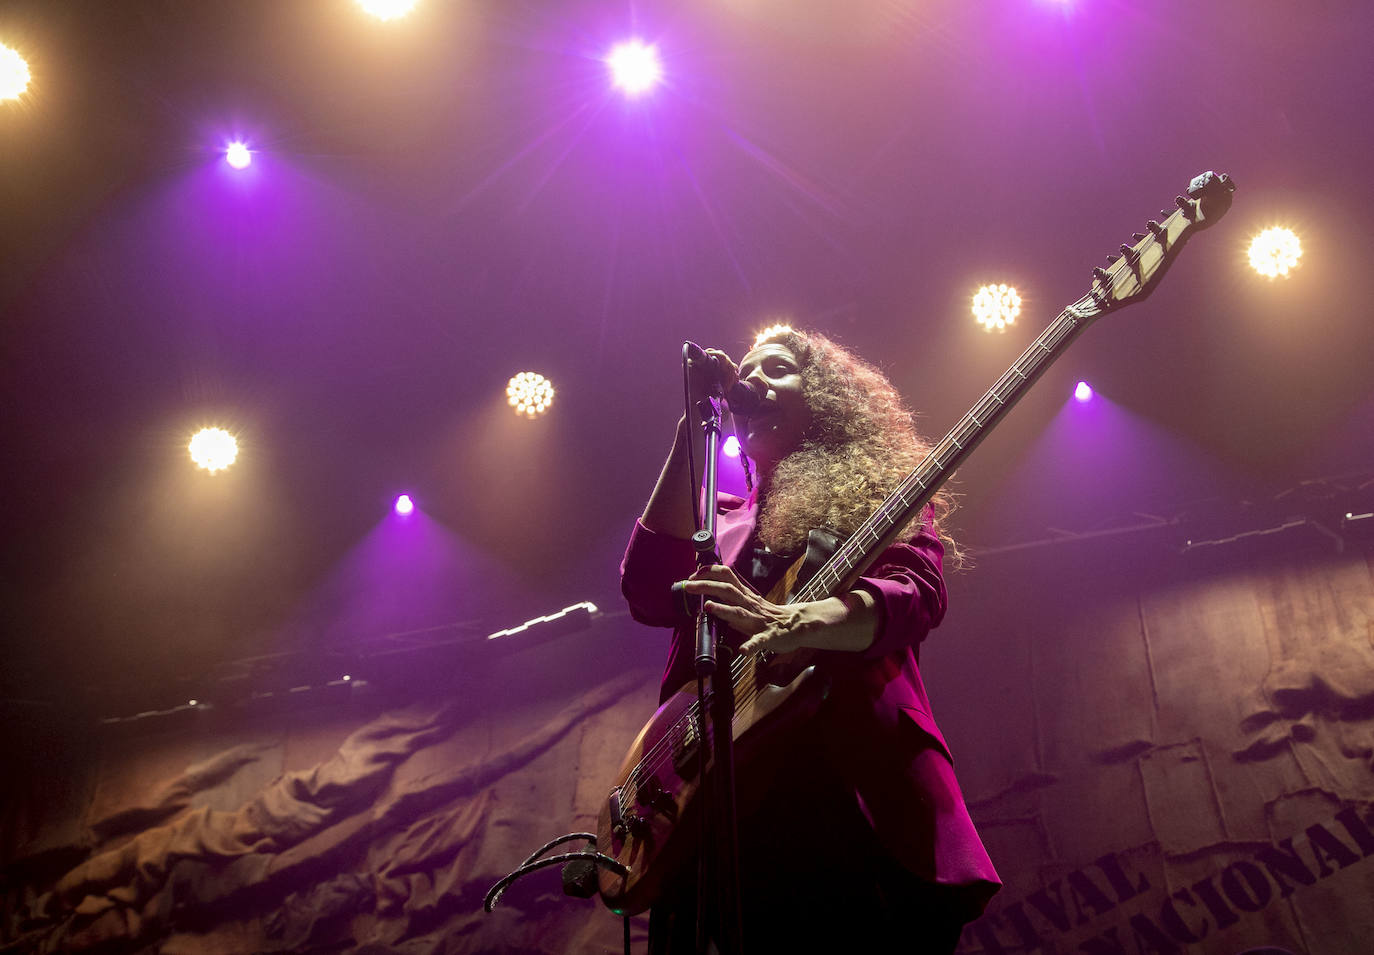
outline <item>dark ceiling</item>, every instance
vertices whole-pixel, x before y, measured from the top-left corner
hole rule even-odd
[[[494,629],[584,598],[615,608],[617,554],[654,478],[681,403],[677,352],[684,337],[740,352],[753,330],[781,315],[833,335],[884,367],[938,437],[1064,306],[1086,291],[1090,270],[1204,169],[1229,172],[1239,186],[1230,216],[1192,243],[1151,298],[1093,327],[960,473],[960,536],[975,546],[1105,526],[1140,512],[1168,515],[1202,500],[1272,499],[1304,479],[1374,471],[1373,272],[1363,260],[1372,222],[1370,4],[1141,0],[534,2],[424,0],[406,20],[379,24],[346,0],[89,0],[0,2],[0,40],[26,54],[36,79],[22,102],[0,104],[0,316],[3,322],[5,696],[43,698],[74,689],[163,686],[252,654],[335,649],[459,621]],[[601,55],[629,33],[657,42],[669,75],[658,94],[629,104],[607,88]],[[1291,278],[1268,282],[1246,266],[1248,239],[1271,224],[1295,228],[1306,252]],[[986,280],[1017,284],[1027,303],[1013,331],[987,336],[969,318],[969,294]],[[236,467],[213,478],[189,466],[184,442],[203,423],[234,428],[244,449]],[[518,422],[501,405],[506,378],[529,367],[552,377],[559,397],[545,420]],[[236,134],[259,150],[247,175],[232,175],[218,151]],[[391,499],[406,489],[424,513],[408,531],[386,518]],[[1080,420],[1067,392],[1086,377],[1108,402]]]

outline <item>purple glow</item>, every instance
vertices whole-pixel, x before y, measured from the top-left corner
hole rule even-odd
[[[662,68],[656,49],[636,39],[617,44],[605,58],[611,73],[613,85],[631,97],[637,97],[658,83],[662,77]]]
[[[740,446],[737,436],[731,435],[725,439],[722,450],[725,456],[732,458],[738,458],[740,454]]]
[[[394,510],[396,514],[403,516],[411,514],[414,510],[414,504],[410,497],[406,494],[402,494],[395,500]]]
[[[1074,397],[1080,402],[1087,402],[1093,397],[1093,390],[1086,381],[1079,381],[1074,391]]]
[[[235,169],[243,169],[251,165],[251,153],[246,144],[240,141],[234,141],[226,148],[226,162]]]

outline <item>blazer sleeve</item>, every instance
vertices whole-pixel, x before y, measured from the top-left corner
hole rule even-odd
[[[646,625],[673,627],[678,621],[672,602],[671,588],[673,584],[690,576],[695,568],[695,554],[690,541],[653,531],[637,520],[631,534],[621,566],[621,588],[633,619]]]
[[[865,590],[875,598],[879,618],[877,634],[873,643],[862,655],[867,659],[884,657],[906,646],[915,647],[940,623],[946,611],[947,597],[942,571],[943,546],[929,524],[910,541],[893,545],[883,552],[869,571],[856,582],[855,588]]]

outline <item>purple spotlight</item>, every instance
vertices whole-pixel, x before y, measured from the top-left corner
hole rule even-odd
[[[414,504],[409,495],[403,494],[396,499],[394,506],[394,510],[397,515],[404,516],[411,514],[414,510]]]
[[[1076,386],[1074,392],[1075,399],[1080,402],[1087,402],[1093,397],[1093,390],[1086,381],[1079,381]]]
[[[251,153],[246,144],[240,141],[234,141],[226,149],[226,160],[230,166],[236,169],[243,169],[251,165]]]
[[[735,435],[730,435],[725,439],[722,450],[725,456],[732,458],[738,458],[741,451],[738,439]]]
[[[662,80],[662,66],[655,48],[636,39],[620,43],[614,47],[605,58],[610,70],[613,85],[632,98],[648,91]]]

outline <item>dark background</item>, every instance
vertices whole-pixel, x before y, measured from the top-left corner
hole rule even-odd
[[[826,332],[879,363],[911,400],[932,438],[949,428],[1062,307],[1086,292],[1090,270],[1205,168],[1231,173],[1239,187],[1230,216],[1190,246],[1152,297],[1090,330],[959,474],[956,534],[974,550],[1179,516],[1219,536],[1266,528],[1298,512],[1332,524],[1369,497],[1364,475],[1374,470],[1371,292],[1370,6],[1358,3],[949,2],[427,3],[401,21],[380,24],[347,2],[16,2],[0,2],[0,40],[24,53],[36,77],[22,102],[0,104],[0,410],[4,695],[8,705],[126,713],[215,692],[229,660],[291,653],[292,666],[495,630],[584,598],[617,611],[616,562],[681,410],[677,352],[684,337],[741,353],[757,328],[780,317]],[[634,34],[657,42],[669,75],[658,93],[630,103],[608,88],[602,54]],[[1306,253],[1290,279],[1265,280],[1245,263],[1250,238],[1272,224],[1296,229]],[[982,333],[967,312],[972,291],[989,280],[1015,283],[1026,300],[1022,319],[1004,335]],[[239,434],[240,461],[215,477],[192,468],[184,447],[195,428],[216,423]],[[504,408],[505,380],[526,368],[549,375],[559,392],[551,414],[527,423]],[[241,136],[258,152],[244,175],[225,168],[222,147]],[[1107,400],[1080,410],[1067,396],[1080,377]],[[403,490],[422,510],[404,525],[388,515]]]

